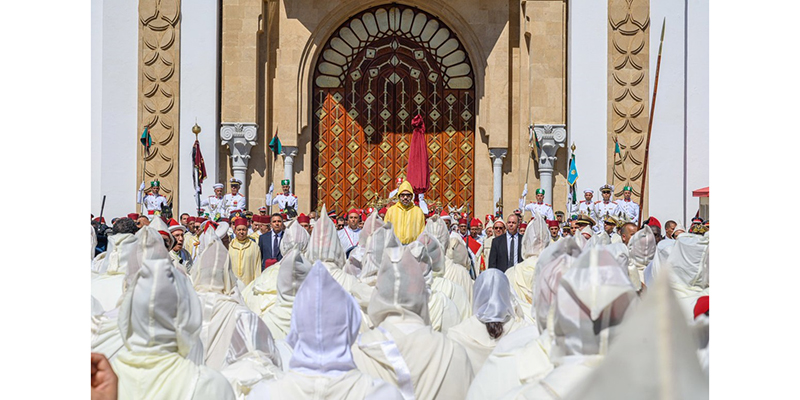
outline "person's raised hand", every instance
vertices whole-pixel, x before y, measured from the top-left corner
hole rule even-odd
[[[91,353],[91,400],[117,400],[117,391],[118,379],[106,357],[102,354],[98,353]]]

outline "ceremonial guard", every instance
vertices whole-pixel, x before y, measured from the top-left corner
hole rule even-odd
[[[525,211],[529,211],[534,216],[536,211],[543,216],[548,220],[556,220],[551,205],[543,203],[544,198],[545,190],[541,188],[537,188],[535,192],[536,199],[536,203],[531,203],[525,206]]]
[[[607,184],[601,187],[600,189],[603,200],[595,202],[594,206],[596,214],[597,220],[603,219],[607,216],[617,216],[620,212],[619,206],[616,201],[611,201],[610,199],[613,191],[613,187]],[[595,231],[598,232],[603,228],[599,226],[595,226]]]
[[[593,190],[588,188],[583,191],[584,193],[585,199],[579,202],[579,208],[578,213],[588,215],[596,220],[599,219],[594,206],[595,202],[593,200]]]
[[[230,183],[231,193],[225,195],[223,199],[225,207],[226,215],[230,218],[234,212],[244,212],[246,209],[246,200],[244,196],[238,193],[242,183],[238,178],[231,178]]]
[[[625,186],[623,189],[623,199],[616,201],[620,208],[620,211],[624,212],[626,219],[630,222],[634,223],[638,225],[639,219],[639,205],[631,200],[632,190],[631,186]]]
[[[227,214],[224,205],[224,198],[223,194],[224,186],[222,183],[217,183],[213,185],[214,192],[214,196],[209,196],[209,198],[202,201],[201,206],[207,208],[207,213],[210,219],[216,221],[222,218],[227,218]]]
[[[277,195],[270,205],[279,205],[279,212],[285,212],[288,206],[297,211],[298,200],[297,196],[290,192],[290,180],[284,178],[281,182],[283,192]]]
[[[159,194],[160,188],[160,182],[157,180],[150,182],[149,194],[143,197],[142,202],[147,211],[148,219],[152,220],[154,216],[157,216],[161,214],[162,206],[166,206],[168,205],[166,197]],[[143,187],[144,183],[141,184],[140,191],[144,189]]]

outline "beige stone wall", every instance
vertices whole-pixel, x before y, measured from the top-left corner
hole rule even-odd
[[[161,184],[161,193],[177,207],[178,201],[179,110],[180,90],[180,0],[140,0],[139,5],[139,30],[138,127],[137,141],[146,126],[152,137],[152,144],[149,155],[145,156],[143,146],[137,143],[137,182],[159,180]],[[146,157],[146,166],[141,162]]]
[[[642,197],[641,190],[650,106],[649,63],[649,33],[650,25],[649,0],[609,0],[608,11],[608,63],[608,101],[607,178],[615,187],[614,196],[620,199],[624,185],[630,185],[633,189],[633,200],[640,204]],[[619,142],[621,155],[615,156],[615,140]],[[642,210],[642,216],[648,216],[646,201]],[[647,200],[647,189],[643,197]]]
[[[524,183],[527,164],[527,128],[532,114],[533,123],[563,124],[565,120],[566,67],[566,8],[563,0],[525,2],[526,11],[518,0],[497,1],[489,0],[417,0],[403,2],[435,14],[456,33],[469,54],[474,71],[476,88],[475,176],[475,215],[481,216],[492,212],[492,163],[488,149],[492,147],[510,148],[504,167],[504,194],[513,211]],[[259,126],[258,145],[252,150],[249,167],[248,200],[251,209],[263,204],[272,165],[272,157],[268,153],[267,144],[277,129],[283,145],[299,147],[299,153],[295,158],[295,192],[300,199],[300,212],[310,211],[311,165],[311,115],[309,105],[312,72],[318,57],[317,51],[340,24],[359,11],[387,2],[381,1],[334,0],[325,2],[309,0],[232,0],[223,2],[222,85],[221,122],[257,122]],[[564,172],[557,172],[554,178],[556,207],[566,198]],[[283,157],[278,157],[272,176],[276,187],[283,176]],[[558,171],[566,170],[566,151],[559,150]],[[530,188],[539,184],[535,169],[531,164]],[[226,179],[231,173],[229,162],[225,162],[221,176]],[[226,146],[220,149],[220,155],[227,160],[229,153]],[[532,90],[535,94],[532,103],[527,94]],[[528,41],[534,57],[528,56]]]

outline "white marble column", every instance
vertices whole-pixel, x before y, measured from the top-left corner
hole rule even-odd
[[[231,162],[233,171],[233,176],[242,182],[240,193],[246,196],[247,184],[246,177],[247,167],[250,157],[250,150],[256,143],[257,124],[253,123],[227,123],[223,122],[220,131],[221,145],[229,145]]]
[[[493,160],[493,209],[496,213],[498,209],[497,204],[502,198],[502,182],[503,160],[507,154],[507,148],[489,148],[490,156]]]
[[[557,159],[556,154],[558,148],[564,147],[566,139],[566,132],[565,125],[534,125],[534,132],[540,144],[540,148],[538,151],[539,162],[538,166],[541,188],[545,190],[544,202],[553,205],[553,200],[552,196],[553,188],[553,173]]]
[[[290,192],[294,193],[294,181],[293,174],[294,176],[293,166],[294,158],[298,153],[298,147],[292,146],[282,146],[282,154],[284,158],[284,179],[288,179],[290,182]]]

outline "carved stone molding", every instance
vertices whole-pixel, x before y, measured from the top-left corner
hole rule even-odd
[[[250,157],[250,151],[252,147],[256,145],[257,128],[257,124],[253,123],[245,123],[236,122],[232,123],[222,123],[220,131],[221,145],[228,145],[230,152],[230,159],[234,177],[242,181],[240,192],[245,195],[247,186],[246,176],[247,168]]]
[[[145,165],[137,161],[137,180],[143,177],[147,181],[158,179],[161,183],[161,193],[177,205],[179,140],[180,40],[180,0],[139,0],[139,50],[138,131],[140,135],[146,126],[153,140]],[[137,144],[139,161],[144,156],[143,146]]]
[[[540,148],[538,151],[540,179],[540,185],[545,191],[545,203],[553,204],[552,198],[553,194],[553,173],[556,164],[557,158],[556,154],[558,149],[565,146],[566,136],[566,130],[565,125],[561,124],[552,125],[550,124],[534,125],[534,132],[540,144]]]
[[[626,185],[632,186],[634,196],[639,203],[643,194],[640,192],[648,122],[649,98],[649,0],[609,0],[608,12],[609,46],[609,78],[608,141],[607,152],[610,165],[608,171],[609,183],[613,183],[616,189],[615,196],[621,196],[622,188]],[[621,154],[615,156],[615,142],[619,143]]]

